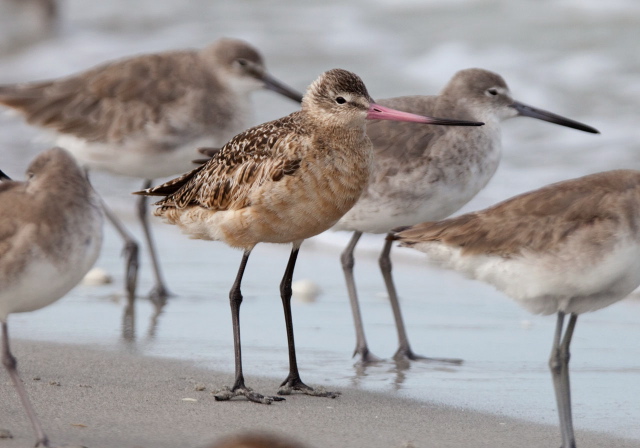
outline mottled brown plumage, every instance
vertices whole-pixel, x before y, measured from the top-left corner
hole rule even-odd
[[[235,137],[220,150],[216,152],[208,163],[178,178],[169,185],[165,184],[152,190],[153,193],[168,196],[155,204],[165,207],[174,207],[182,209],[190,205],[199,205],[211,210],[239,209],[251,205],[249,190],[261,186],[266,182],[277,182],[287,175],[293,175],[300,167],[301,159],[295,155],[295,151],[288,151],[292,132],[295,132],[300,120],[296,120],[298,113],[250,130]]]
[[[146,195],[167,195],[158,204],[157,214],[182,227],[188,232],[195,228],[196,237],[207,239],[222,239],[232,246],[249,249],[259,242],[285,243],[302,240],[324,231],[334,223],[354,204],[367,181],[370,162],[370,143],[363,132],[364,116],[360,125],[340,124],[327,110],[332,104],[326,100],[328,86],[338,72],[329,72],[322,82],[316,82],[317,90],[311,90],[300,111],[245,131],[232,139],[204,165],[174,180],[146,191]],[[217,228],[204,231],[198,222],[215,220]],[[363,85],[355,90],[365,98],[369,98]],[[332,92],[341,92],[339,83],[333,87]],[[214,218],[215,213],[225,212],[224,217]],[[368,105],[358,103],[365,113]],[[319,98],[316,105],[311,98]]]

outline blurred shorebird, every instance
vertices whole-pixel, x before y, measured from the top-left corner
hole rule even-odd
[[[356,329],[356,347],[354,355],[360,355],[360,362],[366,363],[380,360],[370,352],[365,336],[353,273],[354,261],[353,253],[362,233],[388,233],[395,227],[446,218],[470,201],[489,181],[497,169],[501,156],[501,121],[518,116],[527,116],[591,133],[599,133],[594,128],[540,109],[533,108],[514,100],[503,78],[495,73],[480,69],[468,69],[457,72],[438,96],[409,96],[381,100],[380,104],[418,114],[441,116],[484,122],[483,127],[469,127],[409,126],[405,123],[371,122],[367,127],[367,133],[373,143],[374,157],[370,182],[356,205],[343,216],[333,229],[354,231],[353,237],[341,257]],[[380,255],[379,263],[393,310],[400,345],[394,356],[396,360],[430,359],[439,361],[459,363],[457,359],[427,358],[413,353],[408,340],[391,271],[391,241],[387,240]]]
[[[0,53],[7,52],[14,52],[24,47],[50,37],[54,35],[58,27],[59,6],[57,0],[0,0]]]
[[[210,160],[189,173],[157,187],[147,189],[137,194],[164,196],[155,212],[169,223],[178,225],[193,238],[222,241],[244,251],[238,274],[229,294],[234,332],[236,380],[230,389],[217,395],[216,400],[227,400],[240,394],[252,401],[269,404],[281,397],[261,395],[246,387],[242,371],[239,312],[242,300],[241,283],[247,261],[254,246],[259,243],[291,243],[293,248],[280,287],[285,317],[289,350],[289,375],[281,385],[278,394],[289,394],[293,389],[315,396],[336,397],[337,393],[315,390],[301,382],[297,366],[291,310],[291,283],[298,252],[303,240],[325,231],[337,222],[357,201],[368,181],[372,156],[371,143],[365,132],[366,119],[398,120],[447,125],[482,125],[465,121],[429,118],[397,111],[374,104],[359,76],[345,70],[335,69],[324,73],[310,85],[302,102],[302,110],[250,129],[236,136],[214,154]]]
[[[145,179],[143,188],[151,187],[152,179],[175,175],[189,170],[198,145],[221,145],[249,126],[251,114],[250,93],[261,88],[269,89],[299,102],[302,96],[276,80],[266,71],[262,57],[256,49],[241,40],[223,38],[200,50],[186,50],[142,55],[107,63],[74,75],[49,81],[0,86],[0,103],[21,112],[30,124],[57,131],[57,144],[69,150],[84,167]],[[105,208],[106,216],[114,225],[125,241],[126,271],[126,287],[130,298],[135,297],[138,263],[138,244],[112,212]],[[169,294],[162,276],[146,213],[146,201],[142,196],[137,207],[153,266],[155,285],[149,297],[162,302]]]
[[[208,448],[305,448],[302,444],[279,435],[267,433],[259,433],[244,433],[230,436],[218,441]]]
[[[62,297],[78,283],[94,263],[98,256],[102,240],[102,213],[100,201],[87,179],[85,174],[70,154],[58,147],[38,155],[27,169],[27,181],[21,182],[8,180],[4,174],[0,186],[0,322],[2,326],[2,361],[16,389],[38,438],[36,446],[50,447],[49,442],[38,420],[17,372],[17,362],[10,349],[7,321],[9,314],[36,310],[52,303]]]
[[[570,343],[579,314],[604,308],[624,298],[640,285],[640,171],[618,170],[595,174],[554,184],[515,197],[484,210],[437,222],[427,222],[403,229],[388,239],[398,239],[402,246],[412,247],[426,253],[435,264],[462,272],[470,277],[491,284],[533,313],[546,315],[557,313],[557,322],[549,364],[554,386],[559,416],[563,448],[575,448],[571,406],[569,373]],[[564,318],[568,314],[569,320],[563,336]]]

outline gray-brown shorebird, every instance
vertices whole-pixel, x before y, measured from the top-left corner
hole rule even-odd
[[[11,181],[2,173],[0,185],[0,321],[2,328],[2,361],[16,389],[37,436],[36,446],[49,447],[49,441],[40,424],[17,371],[17,362],[10,350],[7,320],[10,314],[36,310],[49,305],[63,296],[76,285],[93,265],[99,254],[102,241],[102,226],[103,218],[100,200],[89,183],[84,172],[69,153],[59,148],[53,148],[37,156],[27,169],[27,181]]]
[[[501,122],[515,116],[527,116],[587,132],[598,133],[594,128],[540,109],[534,108],[514,100],[503,78],[497,74],[481,69],[467,69],[457,72],[438,96],[409,96],[381,100],[380,104],[418,114],[441,116],[484,122],[482,127],[411,126],[406,124],[375,121],[368,124],[366,131],[373,143],[374,157],[370,182],[357,204],[341,218],[333,229],[354,231],[353,237],[341,257],[356,329],[356,348],[353,356],[359,355],[359,362],[366,363],[379,360],[369,350],[364,331],[353,273],[354,261],[353,253],[362,233],[388,233],[395,227],[446,218],[470,201],[489,181],[497,169],[501,156]],[[409,344],[391,271],[391,243],[387,240],[380,255],[379,262],[394,315],[398,335],[399,347],[394,356],[396,360],[427,359],[458,363],[460,359],[427,358],[414,353]]]
[[[21,112],[30,124],[53,130],[58,134],[57,144],[69,150],[83,166],[121,175],[145,179],[143,188],[151,187],[152,179],[180,174],[191,169],[196,147],[203,145],[221,145],[250,125],[251,115],[250,93],[262,88],[269,89],[300,102],[301,95],[278,81],[267,72],[261,55],[254,47],[241,40],[223,38],[200,50],[185,50],[141,55],[107,63],[70,76],[48,81],[0,86],[0,103]],[[126,287],[131,300],[135,295],[138,265],[138,245],[122,223],[111,211],[105,209],[107,216],[125,241],[126,273]],[[152,299],[162,301],[169,295],[160,268],[148,221],[146,199],[141,196],[137,209],[150,255],[156,283],[150,295]]]
[[[492,285],[535,314],[557,314],[557,323],[549,362],[557,403],[563,448],[576,448],[572,419],[569,373],[570,343],[579,314],[604,308],[624,298],[640,285],[640,171],[619,170],[595,174],[554,184],[515,197],[487,209],[440,221],[422,223],[399,231],[391,238],[399,240],[402,245],[425,252],[436,265],[455,270]],[[565,315],[570,315],[568,323],[563,335]]]

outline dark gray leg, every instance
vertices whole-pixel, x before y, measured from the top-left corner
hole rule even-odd
[[[123,250],[123,254],[125,257],[125,286],[127,297],[127,303],[123,314],[122,329],[122,335],[124,340],[130,342],[135,339],[135,302],[139,261],[139,248],[137,243],[133,237],[127,230],[116,215],[111,211],[103,200],[101,200],[102,207],[105,215],[123,239],[125,243]]]
[[[17,369],[17,360],[11,353],[9,343],[8,327],[6,322],[2,322],[2,362],[8,373],[18,393],[19,397],[37,436],[36,447],[41,446],[50,447],[48,437],[44,432],[37,417],[19,376]]]
[[[369,351],[364,331],[362,319],[353,272],[354,262],[353,252],[363,232],[356,231],[341,256],[341,262],[346,281],[356,332],[356,347],[352,356],[360,355],[359,362],[363,364],[374,363],[382,360]]]
[[[390,257],[390,253],[393,241],[391,240],[392,234],[388,234],[381,254],[379,258],[379,264],[386,287],[394,316],[399,342],[399,347],[394,356],[394,359],[399,361],[404,360],[423,360],[459,364],[463,363],[461,359],[434,358],[429,358],[421,355],[417,355],[412,351],[408,340],[396,290],[392,276],[392,265]]]
[[[235,379],[234,384],[230,390],[228,388],[218,392],[215,396],[216,401],[225,401],[240,395],[244,396],[249,400],[258,403],[269,404],[273,401],[283,401],[285,398],[274,396],[264,396],[254,392],[245,386],[244,378],[242,368],[239,310],[243,299],[241,292],[241,282],[251,250],[246,250],[243,255],[241,263],[234,283],[229,294],[232,317],[234,340],[235,368]]]
[[[138,216],[140,220],[149,252],[156,283],[149,295],[149,299],[156,304],[165,304],[167,299],[171,294],[166,287],[160,268],[156,247],[150,230],[149,223],[147,205],[147,196],[140,196],[138,202]],[[143,190],[151,187],[152,179],[146,179],[143,185]]]
[[[102,200],[102,205],[105,215],[123,239],[125,243],[123,250],[123,254],[125,257],[125,283],[128,299],[132,304],[135,300],[135,296],[137,284],[137,279],[139,263],[139,248],[137,243],[131,234],[127,230],[117,216],[107,207],[106,203]]]
[[[323,388],[314,389],[304,384],[300,378],[297,364],[292,320],[291,305],[292,288],[291,288],[292,278],[299,250],[299,244],[294,244],[280,287],[281,297],[284,311],[288,344],[289,360],[290,370],[288,376],[279,387],[278,394],[283,395],[289,395],[292,391],[297,390],[309,395],[323,397],[336,398],[340,394],[337,392],[331,392],[321,389]]]
[[[569,372],[568,368],[570,357],[569,347],[573,333],[577,320],[577,314],[571,314],[569,322],[563,336],[562,336],[565,313],[559,311],[558,315],[552,350],[549,362],[557,404],[562,440],[562,448],[576,448],[572,419],[571,400],[570,389]]]

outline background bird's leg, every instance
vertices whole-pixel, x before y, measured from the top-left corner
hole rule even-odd
[[[397,330],[399,345],[394,357],[395,361],[414,360],[421,360],[459,364],[463,363],[461,359],[433,358],[415,354],[412,350],[409,343],[399,303],[398,297],[392,275],[392,265],[390,255],[393,241],[392,238],[393,234],[389,233],[385,241],[379,260],[379,264],[391,305]]]
[[[101,201],[103,210],[105,215],[125,242],[123,253],[125,257],[125,285],[129,302],[132,303],[135,301],[135,296],[137,284],[139,261],[139,248],[137,243],[133,237],[124,226],[120,220],[106,204],[103,199]]]
[[[10,351],[8,327],[6,322],[2,322],[2,362],[8,373],[18,393],[19,397],[37,436],[36,447],[40,446],[49,447],[49,441],[47,436],[44,432],[36,415],[17,370],[17,361]]]
[[[341,255],[341,262],[346,281],[349,298],[353,316],[356,333],[356,347],[353,354],[354,357],[358,355],[360,356],[359,362],[363,364],[367,364],[381,361],[381,359],[371,353],[369,350],[364,331],[363,322],[356,289],[353,271],[354,265],[354,250],[363,232],[355,231],[349,243]]]
[[[166,287],[162,273],[160,269],[159,259],[153,238],[150,231],[147,204],[147,196],[141,195],[138,200],[138,216],[140,220],[149,252],[156,283],[149,295],[149,299],[157,306],[163,306],[168,298],[171,294]],[[151,187],[152,179],[146,179],[141,189],[145,190]]]
[[[568,366],[570,357],[569,348],[574,329],[577,321],[577,315],[572,313],[569,322],[563,336],[562,336],[565,313],[559,311],[556,327],[551,355],[549,364],[552,375],[558,410],[562,439],[562,448],[575,448],[575,440],[572,419],[570,387]]]

